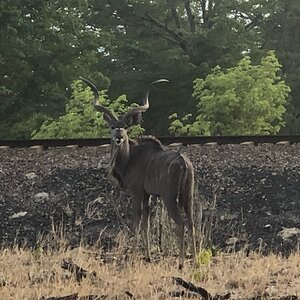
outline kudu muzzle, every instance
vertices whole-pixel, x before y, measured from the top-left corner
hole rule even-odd
[[[120,147],[123,143],[125,138],[123,137],[127,134],[125,133],[124,132],[125,129],[121,128],[115,128],[112,132],[112,139],[116,146]]]

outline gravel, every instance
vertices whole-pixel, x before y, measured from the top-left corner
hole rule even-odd
[[[109,151],[99,147],[87,147],[76,149],[60,148],[50,148],[38,154],[33,149],[4,149],[0,151],[0,246],[11,246],[17,244],[26,245],[31,247],[55,245],[58,236],[64,238],[67,245],[74,247],[84,240],[88,244],[98,243],[107,249],[115,245],[117,235],[120,230],[130,228],[132,215],[129,195],[115,186],[109,178]],[[288,145],[261,144],[257,146],[248,145],[201,146],[177,147],[173,148],[187,154],[194,164],[196,176],[195,203],[198,233],[201,225],[212,222],[211,244],[222,250],[255,249],[264,252],[272,251],[287,254],[297,248],[300,236],[300,144]]]

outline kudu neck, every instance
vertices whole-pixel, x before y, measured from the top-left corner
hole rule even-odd
[[[126,138],[120,146],[116,146],[114,142],[112,142],[111,147],[111,168],[117,172],[120,176],[123,176],[123,172],[128,162],[130,153],[130,147],[128,138]]]

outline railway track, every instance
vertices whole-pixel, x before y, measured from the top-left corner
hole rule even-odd
[[[208,136],[186,137],[159,137],[159,140],[165,145],[175,144],[190,145],[196,144],[199,145],[213,144],[217,145],[236,144],[247,144],[247,143],[256,145],[265,143],[274,144],[296,144],[300,143],[300,135],[278,135],[248,136]],[[46,139],[24,140],[0,140],[0,148],[28,148],[38,146],[40,146],[46,149],[52,147],[62,147],[74,145],[80,147],[92,147],[110,144],[110,138],[90,138],[88,139]]]

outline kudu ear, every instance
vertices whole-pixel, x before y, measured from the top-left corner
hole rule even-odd
[[[138,110],[134,110],[136,111],[132,111],[130,114],[126,114],[123,118],[124,121],[127,127],[131,127],[131,126],[140,124],[142,119],[142,112]]]
[[[98,112],[102,112],[103,114],[103,118],[107,124],[109,126],[110,126],[115,122],[115,118],[113,118],[109,113],[108,115],[107,111],[102,109],[103,107],[98,105],[94,105],[94,107]]]

